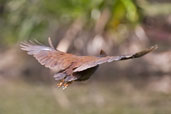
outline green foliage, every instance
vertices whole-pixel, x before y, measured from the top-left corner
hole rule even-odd
[[[139,18],[139,15],[137,11],[137,7],[135,3],[134,4],[133,0],[115,0],[114,5],[113,3],[112,16],[110,24],[111,22],[111,27],[112,25],[115,29],[121,22],[122,24],[122,21],[126,19],[127,20],[131,23],[133,24],[138,22]]]
[[[66,25],[64,24],[69,23],[79,17],[84,17],[86,21],[91,21],[87,23],[90,23],[96,20],[91,20],[91,14],[94,9],[101,13],[102,12],[104,8],[109,8],[109,9],[111,13],[111,18],[108,23],[112,23],[116,28],[118,24],[122,23],[122,20],[128,20],[128,22],[133,23],[138,21],[138,15],[136,6],[133,0],[49,0],[3,0],[5,1],[1,1],[0,9],[2,9],[0,12],[0,30],[1,28],[0,35],[2,41],[2,39],[7,43],[14,43],[18,41],[19,40],[24,40],[32,38],[45,38],[49,32],[53,29],[57,29],[57,26],[61,24]]]
[[[47,25],[47,20],[44,18],[42,13],[40,12],[41,6],[39,3],[40,2],[33,2],[25,0],[11,0],[5,3],[5,10],[3,16],[2,15],[3,22],[1,27],[1,29],[3,25],[3,36],[4,40],[10,43],[12,42],[16,42],[18,40],[26,39],[32,36],[35,36],[38,34],[40,34],[42,29]],[[34,35],[33,34],[34,32]]]

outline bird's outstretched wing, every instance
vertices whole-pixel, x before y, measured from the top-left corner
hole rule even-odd
[[[38,61],[41,65],[43,65],[48,68],[49,68],[58,72],[64,70],[69,67],[72,63],[73,60],[75,56],[70,54],[65,53],[57,50],[53,47],[51,40],[49,40],[50,47],[42,45],[42,44],[30,41],[31,42],[22,42],[20,45],[22,50],[27,51],[27,52],[29,55],[33,55]]]
[[[157,49],[157,45],[153,46],[151,48],[147,49],[141,51],[130,55],[122,56],[112,56],[100,57],[91,61],[88,62],[81,65],[77,68],[73,71],[75,72],[80,72],[84,70],[88,69],[92,67],[94,67],[101,64],[108,62],[110,62],[124,60],[138,58],[143,56],[156,49]]]

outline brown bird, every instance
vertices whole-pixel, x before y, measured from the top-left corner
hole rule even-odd
[[[143,56],[157,48],[157,46],[153,46],[150,48],[130,55],[120,56],[103,56],[106,54],[102,51],[101,50],[101,55],[104,55],[99,57],[93,56],[79,56],[67,53],[62,52],[54,48],[54,46],[53,46],[50,38],[48,39],[50,47],[46,46],[43,45],[38,42],[31,42],[33,41],[27,42],[22,42],[20,45],[22,50],[27,51],[27,52],[29,55],[33,55],[38,61],[41,65],[43,65],[48,68],[55,71],[54,77],[57,82],[58,82],[56,86],[65,88],[69,86],[72,82],[77,81],[83,81],[89,79],[92,74],[96,71],[100,64],[116,61],[131,59],[137,58]]]

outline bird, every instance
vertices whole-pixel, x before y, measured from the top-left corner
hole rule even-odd
[[[54,47],[50,38],[48,38],[49,46],[46,46],[37,41],[31,41],[21,42],[20,44],[21,50],[22,50],[26,51],[28,55],[32,55],[40,64],[54,71],[54,75],[53,76],[54,78],[57,82],[57,87],[61,87],[64,89],[68,87],[69,85],[75,81],[83,81],[88,80],[101,64],[124,60],[132,59],[141,57],[147,54],[156,49],[157,49],[158,46],[157,45],[151,46],[151,47],[135,53],[134,54],[118,56],[109,56],[102,50],[101,49],[100,56],[78,56],[73,54],[67,53],[60,51]]]

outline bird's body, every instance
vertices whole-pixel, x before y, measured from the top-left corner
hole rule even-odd
[[[22,50],[26,50],[29,55],[33,55],[38,61],[41,65],[43,65],[48,68],[56,72],[54,75],[55,80],[59,82],[57,85],[59,87],[63,87],[65,88],[74,81],[83,81],[89,79],[91,75],[95,72],[99,65],[105,63],[115,61],[124,60],[141,57],[142,56],[156,49],[156,46],[154,46],[150,48],[134,54],[125,56],[107,56],[103,57],[89,56],[79,56],[67,53],[62,52],[54,48],[50,39],[49,40],[50,47],[42,45],[42,44],[31,42],[24,43],[24,42],[20,45]]]

